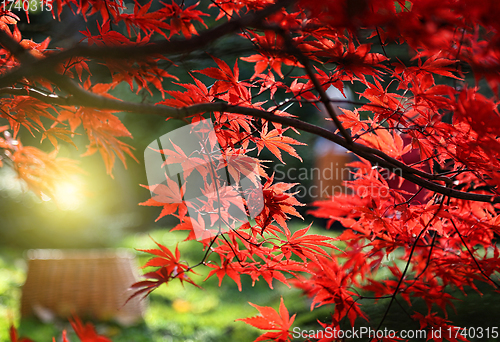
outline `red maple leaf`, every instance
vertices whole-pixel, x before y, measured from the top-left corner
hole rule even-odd
[[[169,39],[174,35],[182,33],[185,37],[189,39],[193,34],[196,35],[198,34],[194,26],[193,21],[197,21],[201,23],[206,29],[207,27],[203,20],[200,16],[208,16],[208,14],[198,10],[193,9],[198,6],[199,2],[189,7],[185,8],[179,6],[175,1],[170,5],[165,5],[160,11],[166,18],[170,18],[169,26],[170,32]]]
[[[262,234],[273,219],[282,227],[286,227],[286,221],[288,218],[288,214],[301,218],[302,217],[293,206],[300,206],[304,205],[297,201],[293,193],[285,193],[296,184],[284,183],[283,182],[272,184],[275,176],[271,176],[266,182],[263,187],[264,203],[264,208],[260,214],[255,219],[259,226],[262,227]]]
[[[139,204],[145,206],[162,206],[163,208],[160,214],[155,221],[160,220],[163,216],[171,215],[178,210],[179,218],[183,219],[187,212],[187,207],[183,200],[183,194],[185,191],[185,183],[180,189],[177,183],[169,179],[167,179],[168,186],[164,184],[160,184],[148,186],[141,185],[154,193],[156,195],[146,201]]]
[[[85,326],[78,316],[74,316],[74,318],[69,320],[75,332],[82,342],[112,342],[111,340],[101,335],[97,334],[97,333],[94,327],[91,323],[86,323]]]
[[[140,251],[155,255],[142,267],[159,267],[156,271],[148,272],[141,277],[148,279],[132,284],[131,288],[136,290],[127,300],[127,302],[137,296],[144,294],[144,297],[148,295],[162,284],[166,283],[175,278],[179,279],[182,283],[185,281],[195,286],[199,287],[189,277],[186,272],[195,272],[184,262],[180,261],[180,253],[177,245],[174,254],[168,248],[160,244],[153,240],[160,249],[137,249]]]
[[[280,149],[302,161],[301,157],[297,153],[295,149],[291,145],[306,145],[290,137],[283,135],[283,133],[288,129],[274,129],[268,132],[268,123],[263,125],[261,134],[260,139],[256,141],[257,147],[260,154],[261,150],[265,147],[271,152],[283,163]]]
[[[257,74],[261,74],[265,69],[269,67],[277,73],[282,78],[284,77],[281,70],[282,64],[290,66],[302,66],[295,59],[293,56],[283,56],[283,52],[284,48],[283,39],[274,32],[272,31],[266,31],[263,36],[253,34],[254,38],[251,40],[263,51],[259,54],[255,54],[247,57],[242,57],[239,59],[249,62],[255,63],[253,79]]]
[[[307,259],[316,260],[316,256],[320,254],[326,257],[331,257],[322,247],[338,249],[330,243],[336,239],[321,235],[316,234],[306,235],[311,226],[310,224],[308,227],[298,230],[292,234],[287,227],[285,230],[285,234],[287,239],[285,243],[280,247],[286,258],[290,258],[292,253],[300,257],[305,263]]]
[[[117,21],[124,21],[129,35],[132,27],[137,28],[138,34],[142,31],[147,34],[150,34],[156,32],[167,38],[166,34],[164,33],[163,29],[168,29],[169,25],[164,22],[167,18],[161,11],[148,12],[153,2],[152,0],[143,6],[136,2],[134,8],[134,14],[122,13],[118,16]]]
[[[257,316],[248,318],[238,319],[235,321],[242,321],[246,323],[262,330],[270,330],[259,337],[253,342],[265,341],[270,339],[277,342],[284,342],[289,341],[292,334],[290,330],[295,318],[295,314],[290,318],[289,313],[283,302],[283,298],[281,298],[279,309],[279,313],[270,307],[263,307],[252,303],[248,303],[259,310],[260,316]]]
[[[11,324],[9,334],[10,332],[10,341],[13,342],[34,342],[34,341],[28,338],[22,337],[18,337],[18,333],[16,328],[15,328],[13,324],[12,326]]]

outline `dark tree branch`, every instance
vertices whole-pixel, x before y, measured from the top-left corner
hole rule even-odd
[[[61,97],[55,94],[46,93],[37,89],[20,87],[5,87],[0,89],[0,94],[5,94],[21,96],[29,96],[37,99],[43,102],[50,104],[62,105],[66,105],[67,98]]]
[[[320,97],[321,101],[324,105],[329,115],[332,119],[342,135],[346,141],[350,144],[353,142],[352,138],[348,132],[347,132],[338,118],[335,112],[329,97],[326,93],[322,86],[320,82],[314,73],[312,66],[309,59],[303,54],[301,50],[294,45],[293,42],[283,29],[279,28],[275,28],[276,33],[281,35],[285,41],[288,49],[297,59],[303,66],[309,78],[313,84]]]
[[[500,196],[488,195],[465,192],[449,188],[430,181],[433,180],[448,182],[449,178],[428,173],[408,166],[402,162],[387,155],[381,151],[358,143],[350,143],[344,138],[324,128],[293,118],[281,116],[269,111],[246,107],[231,105],[221,102],[203,103],[181,108],[174,108],[149,104],[121,101],[104,97],[87,91],[83,89],[70,79],[62,76],[53,77],[56,83],[70,95],[66,97],[59,97],[55,98],[51,95],[42,96],[40,92],[33,96],[47,103],[70,106],[81,106],[97,108],[104,110],[111,110],[158,115],[163,117],[180,119],[197,114],[209,112],[222,112],[252,116],[283,124],[323,137],[344,147],[357,155],[398,175],[426,189],[454,198],[483,202],[500,203]],[[16,92],[21,93],[19,88],[9,89],[8,93]],[[34,94],[25,89],[25,95]]]
[[[454,198],[483,202],[500,203],[500,197],[459,191],[443,186],[431,181],[442,181],[448,184],[451,180],[447,177],[431,174],[411,167],[379,150],[353,142],[349,134],[344,130],[343,136],[339,136],[328,130],[293,118],[285,117],[264,110],[232,105],[220,102],[198,104],[182,108],[175,108],[115,100],[86,91],[71,79],[51,71],[57,62],[76,56],[116,58],[134,58],[152,54],[188,51],[199,48],[229,33],[252,24],[259,26],[262,19],[285,6],[292,4],[294,0],[282,0],[260,11],[253,13],[206,31],[199,36],[187,40],[177,41],[166,41],[138,47],[106,47],[92,48],[79,46],[40,60],[26,50],[8,34],[0,30],[0,43],[22,62],[22,66],[0,79],[0,86],[6,82],[13,83],[32,72],[36,75],[43,76],[56,84],[60,89],[69,95],[62,97],[37,91],[25,90],[26,94],[48,103],[71,106],[83,106],[109,110],[142,113],[180,119],[192,115],[208,112],[225,112],[252,116],[287,125],[328,139],[344,147],[359,156],[396,174],[400,174],[406,179],[426,189]],[[315,86],[319,92],[323,103],[334,112],[330,100],[317,81]],[[3,93],[23,93],[20,88],[2,87]],[[309,73],[313,84],[316,79],[311,69]],[[309,61],[304,57],[304,63],[310,67]],[[333,112],[333,118],[338,120]],[[340,122],[338,128],[342,130]]]
[[[236,32],[243,28],[259,23],[265,18],[284,7],[292,5],[296,0],[280,0],[273,4],[259,11],[247,14],[237,19],[229,21],[216,27],[207,30],[198,35],[188,39],[180,39],[164,40],[150,43],[131,46],[89,46],[79,45],[69,49],[60,52],[54,53],[47,57],[42,59],[29,60],[24,61],[20,59],[23,65],[0,78],[0,87],[10,86],[24,77],[45,76],[59,63],[76,56],[99,59],[139,59],[154,55],[172,55],[190,52],[202,48],[226,35]],[[10,51],[15,55],[25,50],[5,32],[0,29],[0,44]]]
[[[27,96],[31,94],[42,101],[59,105],[92,107],[102,109],[151,114],[180,119],[192,115],[208,112],[226,112],[253,116],[284,124],[321,136],[342,146],[373,163],[381,166],[396,174],[400,173],[406,179],[416,184],[435,192],[455,198],[494,203],[500,202],[500,198],[491,196],[464,192],[451,189],[429,181],[426,179],[446,181],[448,178],[427,173],[410,167],[378,150],[356,143],[352,143],[328,130],[296,119],[280,116],[268,111],[245,107],[229,105],[221,102],[199,104],[182,108],[173,108],[148,104],[144,104],[121,101],[104,97],[84,90],[76,83],[70,79],[60,75],[53,74],[47,77],[70,95],[66,97],[56,97],[38,92],[25,91]],[[32,58],[26,57],[26,51],[20,50],[13,46],[12,50],[25,61]],[[5,93],[22,93],[21,88],[3,88]],[[7,38],[7,45],[11,43]]]

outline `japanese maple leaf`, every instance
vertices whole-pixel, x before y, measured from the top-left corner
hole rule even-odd
[[[158,150],[154,150],[160,152],[164,155],[165,159],[164,164],[163,162],[162,167],[173,164],[181,164],[183,172],[184,178],[185,180],[190,175],[193,170],[197,170],[204,177],[208,172],[206,164],[210,162],[205,159],[209,159],[207,157],[195,151],[191,154],[187,155],[179,146],[172,142],[171,143],[174,149],[175,150],[166,149]]]
[[[174,254],[166,247],[153,240],[160,249],[145,249],[147,250],[137,249],[140,251],[155,255],[142,267],[160,267],[156,270],[142,275],[146,280],[136,282],[130,287],[137,290],[127,299],[127,302],[139,295],[143,294],[148,295],[162,284],[166,283],[175,278],[179,279],[182,283],[185,281],[199,287],[188,276],[185,272],[193,272],[186,263],[180,261],[180,253],[177,245]]]
[[[90,75],[92,74],[87,63],[90,59],[83,57],[73,57],[63,63],[56,66],[57,72],[68,76],[75,79],[75,75],[73,69],[75,70],[79,80],[82,81],[82,74],[84,70]]]
[[[284,136],[283,133],[287,130],[282,130],[274,129],[268,132],[268,124],[266,123],[263,127],[261,134],[261,139],[256,141],[259,154],[265,146],[270,151],[284,164],[281,154],[280,150],[282,150],[302,161],[301,157],[297,153],[295,149],[291,145],[306,145],[290,137]]]
[[[443,338],[440,336],[435,336],[433,340],[438,342],[445,341],[457,342],[459,341],[469,341],[463,335],[457,332],[457,331],[461,332],[461,328],[451,325],[449,320],[443,318],[438,316],[435,312],[427,314],[426,316],[422,315],[421,313],[415,312],[411,317],[415,320],[420,322],[420,329],[430,329],[444,331]],[[453,333],[448,333],[451,331]]]
[[[56,138],[58,138],[72,145],[76,148],[78,147],[74,144],[74,143],[70,137],[74,134],[80,135],[76,133],[70,131],[63,128],[56,127],[52,127],[44,132],[43,134],[40,142],[41,142],[46,138],[50,139],[49,140],[55,148],[58,148],[58,143]]]
[[[9,120],[10,126],[11,126],[15,137],[16,137],[22,124],[33,136],[33,130],[39,131],[39,129],[45,130],[44,126],[41,120],[44,117],[56,121],[56,118],[48,111],[55,108],[51,105],[43,102],[37,99],[27,96],[17,96],[11,99],[3,99],[2,105],[3,111],[6,115],[0,115],[1,116]]]
[[[251,98],[249,90],[246,88],[253,85],[246,82],[239,81],[239,68],[236,60],[232,71],[227,63],[222,60],[212,56],[218,67],[219,68],[211,67],[195,71],[217,80],[210,89],[210,94],[218,96],[223,100],[233,104],[239,104],[248,100],[251,104]]]
[[[408,152],[411,147],[409,144],[405,146],[403,140],[400,135],[396,133],[392,134],[383,127],[377,127],[377,130],[373,133],[366,133],[360,136],[359,141],[366,145],[383,151],[387,154],[394,158],[401,158],[401,156]]]
[[[12,12],[10,11],[2,11],[2,13],[0,17],[0,29],[10,35],[11,35],[11,32],[8,25],[16,25],[19,20],[20,22],[20,18]]]
[[[196,84],[184,84],[174,83],[187,89],[188,90],[184,92],[178,91],[164,91],[173,97],[173,99],[167,99],[157,104],[161,104],[169,106],[178,108],[187,106],[199,103],[203,103],[212,102],[213,96],[209,94],[207,87],[200,81],[191,75],[195,83]]]
[[[274,74],[270,73],[266,75],[262,74],[255,74],[254,76],[260,79],[256,82],[260,83],[261,87],[258,94],[259,94],[263,93],[266,89],[270,91],[270,98],[273,98],[278,88],[285,88],[286,86],[281,82],[276,82],[274,75]]]
[[[184,220],[173,228],[172,227],[171,231],[182,230],[186,230],[190,231],[188,236],[185,240],[187,241],[196,239],[208,245],[210,244],[210,239],[213,238],[213,235],[209,229],[207,229],[204,219],[200,213],[197,218],[195,218],[188,216],[184,217]]]
[[[212,57],[218,66],[220,68],[211,67],[195,71],[212,78],[231,82],[233,84],[237,84],[239,76],[239,69],[237,64],[235,61],[234,72],[227,64],[227,63],[220,59],[215,57]]]
[[[263,187],[264,203],[264,208],[260,214],[255,218],[258,225],[264,229],[271,223],[273,218],[281,227],[286,227],[286,221],[288,218],[288,214],[301,218],[303,217],[300,214],[293,206],[303,206],[293,195],[293,193],[285,193],[296,184],[292,183],[283,183],[283,182],[272,184],[275,177],[271,176],[266,182]]]
[[[217,185],[214,183],[209,184],[205,184],[205,188],[201,190],[204,196],[199,199],[201,206],[198,210],[209,214],[211,226],[214,227],[217,221],[219,220],[223,223],[231,225],[231,222],[240,220],[237,213],[245,213],[245,208],[241,199],[241,195],[234,187],[228,186]],[[231,211],[227,209],[232,205],[233,207]],[[239,211],[235,209],[239,207]],[[201,199],[206,197],[206,200]]]
[[[75,332],[82,342],[112,342],[111,340],[103,336],[97,334],[93,325],[90,323],[83,324],[79,317],[75,316],[74,318],[69,320]]]
[[[338,63],[341,70],[352,80],[358,78],[366,83],[365,75],[372,75],[375,79],[380,78],[381,71],[374,68],[377,67],[383,69],[388,69],[381,63],[388,60],[388,58],[381,54],[368,52],[370,51],[370,44],[362,44],[356,48],[351,40],[351,42],[349,42],[347,50],[343,51],[342,56],[335,56],[330,59],[329,62]]]
[[[63,330],[62,335],[62,342],[69,342],[71,341],[67,338],[67,334],[66,330]],[[54,336],[53,338],[53,342],[56,342],[56,340]]]
[[[375,79],[374,84],[366,83],[367,87],[364,92],[360,94],[363,98],[364,97],[371,102],[364,105],[357,111],[371,111],[375,113],[374,120],[379,120],[381,116],[383,118],[387,117],[400,110],[401,110],[402,106],[401,95],[394,93],[389,93],[387,87],[385,90],[383,86]]]
[[[262,49],[262,53],[252,55],[248,57],[239,58],[247,62],[255,63],[253,80],[256,74],[260,74],[269,67],[277,73],[281,78],[285,78],[281,70],[282,64],[293,66],[302,66],[291,57],[286,57],[282,56],[284,48],[283,45],[283,40],[274,31],[266,31],[265,35],[261,36],[254,34],[253,42]],[[276,53],[272,51],[277,51]]]
[[[66,330],[63,330],[62,337],[62,342],[70,342],[68,338],[67,339],[67,334]],[[53,342],[56,342],[55,339],[56,338],[53,338]]]
[[[160,10],[165,17],[171,18],[169,25],[170,33],[169,38],[176,34],[182,33],[188,40],[192,35],[196,35],[198,34],[193,24],[193,21],[197,21],[201,23],[205,28],[208,28],[201,17],[202,16],[208,16],[208,14],[198,10],[193,9],[198,6],[199,2],[189,7],[185,8],[179,6],[176,2],[172,2],[172,4],[166,6]]]
[[[43,53],[47,48],[51,39],[47,38],[43,42],[39,43],[35,43],[34,41],[27,39],[25,39],[21,40],[19,44],[24,48],[30,52],[30,54],[38,58],[42,58],[44,56]]]
[[[356,135],[361,131],[366,131],[368,128],[368,124],[364,120],[360,120],[360,116],[358,110],[356,109],[353,111],[338,107],[344,113],[338,117],[345,129],[351,129],[352,135]]]
[[[97,23],[99,35],[93,35],[88,28],[86,31],[80,31],[87,39],[89,46],[95,45],[102,46],[111,46],[126,45],[134,43],[122,34],[116,31],[111,30],[110,22],[108,21],[101,26],[98,21]]]
[[[123,13],[118,16],[117,21],[124,21],[127,28],[128,35],[130,36],[130,30],[132,26],[136,27],[139,32],[142,31],[147,34],[151,34],[155,32],[160,34],[164,37],[167,38],[166,34],[164,33],[162,29],[168,29],[170,26],[163,21],[167,18],[161,11],[148,12],[149,8],[153,2],[152,0],[143,6],[136,2],[135,5],[133,14]]]
[[[225,16],[229,19],[233,18],[233,14],[238,14],[241,9],[245,6],[243,2],[238,2],[223,0],[215,0],[217,1],[213,1],[213,3],[208,6],[208,8],[215,7],[219,8],[219,13],[216,19],[217,20],[218,20]]]
[[[147,250],[140,249],[137,250],[154,255],[156,255],[146,263],[142,268],[149,267],[166,267],[170,272],[176,267],[181,269],[185,269],[188,267],[184,264],[180,264],[180,253],[176,245],[175,255],[166,247],[160,244],[153,240],[160,249],[145,249]]]
[[[305,262],[308,258],[312,260],[316,260],[316,255],[321,254],[326,257],[330,255],[321,247],[333,248],[339,250],[339,249],[332,245],[331,241],[336,239],[321,235],[316,234],[306,235],[311,225],[307,227],[299,230],[292,235],[288,228],[285,228],[285,234],[287,238],[287,242],[280,247],[285,256],[289,259],[293,253],[300,257]]]
[[[279,313],[270,307],[262,307],[249,302],[249,304],[256,308],[260,312],[260,316],[250,317],[251,318],[238,319],[235,321],[242,321],[246,323],[262,330],[272,330],[272,332],[267,332],[257,338],[254,342],[270,340],[281,342],[290,341],[291,334],[290,329],[294,321],[296,315],[295,314],[290,318],[289,313],[283,302],[283,298],[281,298],[279,309]]]
[[[23,337],[18,337],[18,333],[16,328],[12,325],[11,324],[10,331],[10,341],[13,342],[33,342],[33,340]]]
[[[343,81],[342,83],[343,78],[339,78],[338,74],[334,75],[331,71],[328,74],[324,71],[314,66],[314,67],[316,71],[317,72],[316,77],[322,86],[325,91],[333,85],[336,88],[340,91],[347,101],[347,97],[344,91],[344,86]],[[311,87],[313,86],[312,82],[308,81]]]
[[[174,181],[167,178],[167,185],[163,184],[158,184],[149,186],[141,185],[153,192],[155,196],[139,204],[145,206],[162,206],[163,208],[160,214],[156,220],[157,221],[163,217],[172,214],[178,210],[180,220],[187,214],[187,207],[183,200],[186,184],[181,187]]]
[[[308,83],[306,83],[298,82],[298,79],[295,79],[291,84],[287,92],[292,92],[294,96],[297,100],[301,100],[302,96],[305,100],[314,101],[315,101],[319,98],[311,92],[312,88],[312,84]]]
[[[132,152],[133,147],[120,140],[119,137],[131,137],[130,133],[117,117],[110,112],[100,111],[89,108],[82,108],[77,111],[80,113],[83,126],[87,133],[90,143],[87,147],[87,151],[81,156],[89,156],[99,151],[105,163],[107,173],[113,178],[112,169],[117,156],[123,164],[126,165],[125,154],[137,161]]]
[[[285,262],[282,261],[281,257],[274,258],[273,263],[269,262],[272,255],[267,255],[268,261],[266,264],[261,266],[258,270],[247,268],[251,272],[245,272],[250,275],[253,281],[252,286],[254,286],[256,280],[259,280],[259,276],[262,276],[272,290],[273,288],[272,282],[274,278],[275,279],[290,287],[288,280],[282,272],[286,272],[296,277],[298,276],[296,272],[309,272],[302,262],[292,261],[294,260],[288,260]]]
[[[456,60],[452,60],[442,57],[440,53],[432,56],[428,59],[422,64],[421,59],[418,60],[418,67],[413,67],[419,71],[423,71],[461,80],[463,80],[459,77],[455,76],[452,72],[457,72],[457,69],[455,65],[458,61]],[[408,69],[413,69],[411,67]]]
[[[254,77],[258,74],[260,74],[269,66],[283,79],[283,75],[281,71],[281,67],[282,61],[278,59],[274,59],[273,57],[266,56],[262,54],[255,54],[248,57],[240,57],[241,60],[248,62],[255,63],[254,69],[255,73],[253,77]]]
[[[242,291],[242,286],[240,276],[240,272],[242,271],[242,267],[239,262],[233,262],[231,263],[229,259],[225,259],[221,264],[221,266],[212,263],[207,265],[208,267],[213,268],[210,272],[205,279],[206,280],[215,274],[219,280],[219,287],[221,286],[223,278],[227,275],[229,277],[236,283],[240,292]]]
[[[79,0],[79,10],[82,14],[86,22],[87,16],[91,16],[96,13],[100,13],[105,23],[109,23],[111,18],[116,18],[120,10],[124,10],[124,5],[122,0],[116,1],[87,0]],[[58,4],[57,8],[63,7]]]

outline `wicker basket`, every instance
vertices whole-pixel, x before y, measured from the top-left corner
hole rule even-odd
[[[28,255],[28,272],[26,281],[22,289],[21,316],[25,317],[42,313],[58,317],[65,318],[75,315],[100,320],[115,320],[123,324],[133,324],[141,320],[146,303],[138,298],[134,298],[124,305],[131,294],[130,285],[137,281],[137,274],[133,254],[123,250],[29,250]]]

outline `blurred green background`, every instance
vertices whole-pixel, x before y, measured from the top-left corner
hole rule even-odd
[[[188,341],[213,342],[253,341],[264,332],[234,319],[255,316],[259,312],[247,303],[250,302],[263,306],[271,306],[277,310],[281,296],[291,315],[298,314],[293,327],[299,327],[304,330],[317,330],[322,329],[317,321],[328,322],[334,306],[329,305],[310,311],[311,300],[302,295],[300,291],[275,281],[272,291],[264,281],[257,281],[253,287],[249,276],[242,276],[243,291],[239,292],[236,284],[226,277],[219,288],[217,277],[202,282],[209,271],[199,268],[195,270],[200,274],[192,277],[198,284],[202,285],[202,289],[187,284],[183,287],[179,282],[174,281],[159,288],[150,295],[144,321],[133,326],[124,326],[111,322],[93,322],[98,332],[109,337],[115,342],[162,342],[169,341],[184,342]],[[59,339],[63,329],[68,330],[70,341],[78,341],[67,321],[58,319],[44,324],[35,318],[19,320],[18,308],[20,303],[21,287],[26,275],[25,253],[20,249],[3,247],[0,253],[0,341],[9,341],[8,330],[10,322],[15,322],[20,334],[39,342],[51,341],[52,335]],[[498,313],[500,309],[500,299],[488,286],[478,282],[478,288],[484,295],[468,290],[466,296],[456,289],[450,289],[450,293],[458,299],[455,303],[455,310],[448,308],[449,317],[456,325],[464,327],[498,327]],[[181,232],[171,232],[167,229],[153,229],[147,232],[132,234],[116,242],[115,247],[144,249],[156,247],[151,238],[171,248],[186,236]],[[416,330],[420,328],[417,323],[411,321],[407,315],[414,310],[425,314],[427,307],[422,301],[414,300],[411,308],[400,296],[392,308],[382,328],[398,330],[407,329]],[[381,300],[376,305],[372,299],[365,299],[360,302],[371,321],[372,329],[382,318],[388,301]],[[193,265],[202,258],[203,254],[197,242],[180,243],[180,249],[184,260]],[[144,264],[148,257],[145,253],[137,252],[137,264]],[[356,330],[363,326],[369,326],[367,322],[357,319]],[[312,226],[311,233],[324,233],[323,228]],[[379,279],[390,276],[390,271],[378,273]],[[289,227],[294,230],[302,228],[303,224],[293,224]],[[497,341],[492,338],[483,338],[470,341]],[[346,320],[342,325],[346,330],[349,326]],[[336,233],[328,231],[326,235],[335,236]],[[305,341],[300,338],[293,341]],[[441,312],[437,306],[434,310]]]

